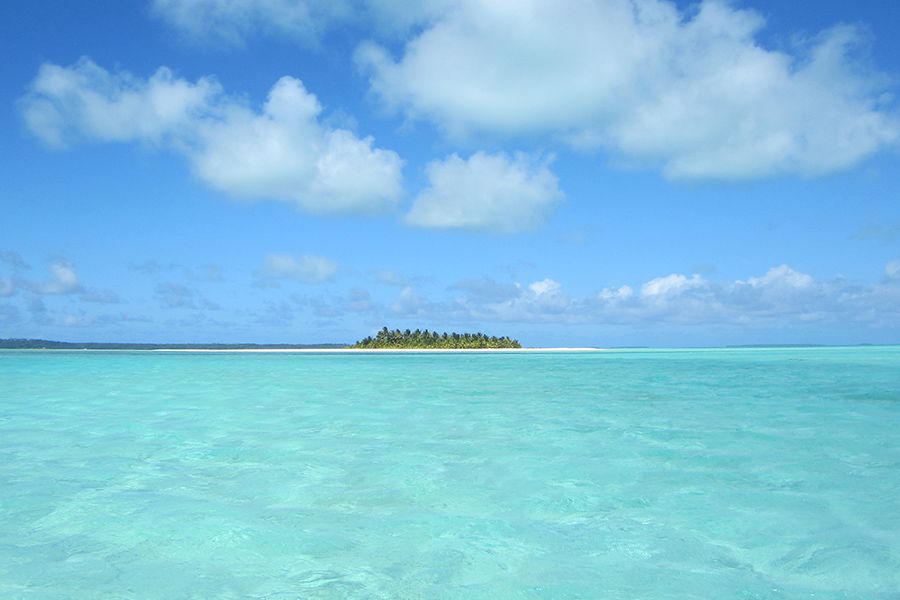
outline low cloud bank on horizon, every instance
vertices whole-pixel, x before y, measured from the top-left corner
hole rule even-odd
[[[368,278],[350,275],[358,283],[345,292],[315,291],[331,282],[339,273],[339,264],[324,257],[275,254],[268,256],[254,276],[267,279],[269,287],[280,283],[286,288],[281,301],[269,301],[251,311],[230,305],[228,286],[222,287],[216,297],[208,298],[186,280],[173,284],[171,273],[147,272],[147,278],[156,282],[152,297],[92,292],[81,284],[72,264],[60,260],[49,265],[52,278],[46,282],[32,281],[21,274],[0,277],[0,289],[7,298],[18,296],[25,300],[27,317],[10,304],[0,314],[0,321],[7,330],[31,323],[69,328],[111,327],[121,320],[141,320],[124,310],[114,314],[102,309],[67,312],[63,306],[51,311],[45,302],[68,295],[93,303],[139,306],[153,299],[161,309],[156,327],[167,323],[166,319],[193,314],[198,322],[209,318],[209,310],[217,313],[217,325],[230,332],[241,319],[282,326],[310,316],[331,320],[354,314],[373,324],[398,321],[445,326],[457,323],[543,323],[547,324],[676,325],[730,324],[749,331],[774,324],[800,323],[811,324],[849,323],[872,329],[900,320],[900,260],[886,264],[882,281],[868,286],[844,280],[819,281],[786,265],[770,268],[765,274],[727,283],[714,282],[698,274],[673,274],[655,278],[635,287],[623,285],[580,296],[567,293],[561,283],[549,277],[526,284],[482,278],[459,281],[431,291],[408,284],[375,300],[372,292],[395,288],[395,281],[383,282],[379,272]],[[248,285],[236,278],[230,285]]]

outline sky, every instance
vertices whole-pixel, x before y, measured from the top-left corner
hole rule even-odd
[[[8,0],[0,5],[0,270],[0,338],[133,342],[351,343],[384,327],[510,335],[528,346],[706,346],[808,343],[821,344],[900,343],[900,110],[900,5],[893,0],[838,2],[615,0],[425,0],[416,4],[394,0],[159,0]]]

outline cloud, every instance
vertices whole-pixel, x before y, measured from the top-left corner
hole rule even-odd
[[[27,299],[26,303],[26,307],[31,316],[32,320],[37,323],[44,324],[51,322],[49,315],[48,317],[49,312],[44,302],[40,297],[32,296]]]
[[[233,44],[242,42],[243,38],[251,33],[277,34],[307,42],[315,42],[326,28],[333,22],[348,18],[353,3],[348,1],[336,0],[321,2],[298,0],[153,0],[152,5],[153,12],[173,26],[194,37]]]
[[[127,265],[127,268],[138,273],[145,275],[156,275],[164,272],[173,270],[179,267],[179,265],[175,263],[162,264],[154,260],[139,263],[132,262]]]
[[[152,9],[155,14],[177,30],[196,40],[238,45],[256,35],[274,35],[313,45],[318,44],[330,28],[346,25],[372,25],[382,34],[395,35],[435,18],[442,12],[454,4],[453,0],[421,0],[414,2],[399,0],[330,0],[326,2],[311,0],[152,0]]]
[[[221,307],[218,304],[207,299],[198,290],[183,285],[170,282],[164,282],[157,284],[155,290],[155,296],[159,304],[163,308],[185,308],[194,309],[217,310]]]
[[[670,0],[572,0],[563,4],[531,0],[516,3],[460,1],[409,39],[396,59],[382,46],[367,42],[357,50],[357,62],[369,76],[372,90],[385,102],[415,118],[429,119],[454,137],[480,131],[509,137],[550,134],[578,148],[602,148],[619,161],[659,166],[667,176],[679,178],[749,178],[783,174],[816,175],[848,168],[900,139],[900,121],[885,92],[886,79],[868,69],[857,57],[866,37],[856,28],[838,25],[798,44],[789,52],[764,49],[757,37],[765,22],[756,12],[731,7],[725,2],[709,0],[684,13]]]
[[[372,299],[368,290],[360,287],[355,287],[350,289],[347,296],[344,304],[345,310],[355,313],[368,313],[376,311],[378,307],[377,303]]]
[[[8,277],[2,276],[0,279],[0,297],[6,297],[11,296],[16,292],[16,287],[12,279]]]
[[[849,237],[849,239],[890,243],[900,240],[900,223],[885,224],[881,222],[876,223],[871,223],[860,228]]]
[[[66,260],[57,260],[48,266],[50,276],[49,280],[38,282],[15,275],[11,277],[0,276],[0,297],[12,296],[21,290],[33,297],[40,296],[77,295],[78,299],[86,302],[108,304],[122,302],[119,297],[114,291],[93,289],[82,284],[72,264]],[[29,268],[18,255],[13,255],[12,259],[7,261],[16,272]]]
[[[242,107],[230,105],[222,120],[205,122],[199,128],[200,148],[191,152],[194,169],[200,177],[214,187],[241,196],[259,196],[292,200],[310,212],[350,212],[379,213],[393,208],[402,193],[400,170],[403,163],[394,152],[372,148],[373,138],[358,139],[347,130],[327,130],[316,121],[321,109],[315,97],[306,91],[299,80],[284,76],[272,89],[261,115]]]
[[[335,278],[339,269],[338,263],[327,258],[311,255],[302,255],[298,257],[286,254],[270,254],[259,274],[263,281],[270,284],[280,280],[288,279],[307,284],[317,284],[326,282]]]
[[[279,305],[279,311],[293,316],[298,314],[297,306],[310,309],[311,313],[317,317],[329,319],[343,316],[349,313],[354,314],[366,314],[384,311],[384,307],[373,300],[368,290],[361,287],[352,287],[344,294],[336,294],[328,293],[320,294],[292,295],[293,304],[284,301]],[[286,312],[290,307],[290,313]]]
[[[61,147],[80,141],[115,142],[135,142],[167,147],[185,156],[195,174],[210,186],[238,197],[283,200],[313,213],[381,213],[394,208],[402,193],[401,158],[392,151],[374,148],[372,137],[358,138],[348,130],[328,128],[320,120],[321,107],[315,96],[307,91],[300,80],[284,76],[273,86],[260,112],[248,107],[241,99],[227,95],[212,77],[202,78],[193,83],[175,77],[171,71],[162,67],[146,81],[124,72],[110,73],[85,57],[70,67],[44,64],[20,104],[25,123],[32,133],[49,145]]]
[[[0,251],[0,262],[5,264],[16,271],[29,269],[30,267],[18,253],[11,251]]]
[[[175,77],[170,69],[162,67],[145,81],[125,72],[111,73],[85,57],[69,68],[49,63],[43,64],[21,103],[23,117],[28,128],[43,141],[51,146],[64,147],[80,141],[162,143],[209,110],[210,104],[223,92],[213,78],[205,77],[193,83]]]
[[[707,282],[699,275],[695,274],[690,278],[680,274],[672,274],[665,277],[656,278],[643,284],[641,288],[641,297],[646,298],[666,298],[683,295],[686,292],[693,289],[704,288],[708,286]]]
[[[606,288],[592,295],[578,297],[567,293],[559,282],[548,278],[525,285],[516,284],[514,294],[506,298],[494,298],[468,293],[455,299],[448,305],[435,306],[436,311],[454,315],[459,320],[545,323],[644,325],[654,323],[693,325],[734,325],[750,327],[816,322],[858,323],[868,325],[891,325],[900,321],[900,287],[890,282],[866,287],[839,280],[822,282],[787,265],[772,268],[763,275],[724,284],[712,282],[699,275],[674,274],[649,280],[635,289],[628,285]]]
[[[222,281],[223,278],[221,268],[217,265],[211,264],[207,264],[195,269],[187,267],[184,268],[185,275],[191,280],[201,282],[217,282]]]
[[[80,299],[86,302],[105,304],[120,304],[122,301],[118,294],[110,290],[83,290],[80,296]]]
[[[374,275],[375,281],[382,284],[392,286],[404,287],[408,285],[408,278],[401,273],[393,269],[380,269]]]
[[[363,289],[352,290],[348,296],[334,295],[307,296],[298,301],[318,316],[333,318],[353,313],[377,315],[383,319],[392,317],[413,318],[420,323],[516,323],[574,325],[619,325],[631,327],[691,327],[726,326],[751,331],[771,331],[776,328],[816,324],[829,327],[834,324],[882,329],[900,324],[900,287],[893,281],[872,285],[855,284],[844,280],[820,281],[787,265],[779,265],[760,275],[723,283],[712,281],[698,274],[687,275],[676,273],[654,278],[634,286],[625,284],[584,295],[570,294],[561,282],[550,277],[523,283],[505,283],[486,278],[462,280],[449,286],[450,297],[430,297],[422,289],[406,285],[393,299],[383,303],[377,302]]]
[[[174,262],[162,263],[155,260],[151,260],[139,263],[133,262],[127,265],[128,269],[141,274],[151,276],[167,273],[179,272],[183,276],[191,281],[200,282],[217,282],[223,280],[222,270],[218,265],[212,264],[207,264],[197,267],[192,267]]]
[[[49,268],[51,275],[51,280],[39,285],[37,289],[40,293],[53,295],[74,293],[81,290],[81,285],[75,272],[71,264],[66,261],[58,261],[51,264]]]
[[[884,273],[885,280],[891,282],[895,282],[900,281],[900,260],[895,260],[890,262],[885,266]]]
[[[473,278],[459,281],[450,286],[449,290],[456,290],[465,292],[468,298],[477,302],[483,303],[492,302],[501,302],[518,296],[520,291],[520,287],[513,283],[505,283],[497,282],[489,278]]]
[[[428,318],[429,314],[433,313],[433,306],[424,295],[420,293],[411,286],[408,286],[403,288],[393,303],[389,307],[391,312],[399,316],[411,317],[415,316]]]
[[[470,229],[503,233],[514,233],[532,229],[544,221],[548,212],[563,199],[563,194],[558,188],[556,176],[543,164],[536,164],[521,153],[512,158],[504,154],[491,154],[477,152],[465,160],[454,154],[442,161],[433,161],[425,167],[430,184],[415,200],[405,220],[408,224],[423,227]]]

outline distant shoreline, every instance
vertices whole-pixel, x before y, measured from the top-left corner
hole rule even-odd
[[[212,348],[99,348],[73,348],[0,348],[0,350],[31,352],[150,352],[173,353],[249,353],[256,354],[279,353],[318,354],[384,354],[407,353],[523,353],[546,352],[599,352],[610,351],[606,348],[576,347],[491,348],[452,349],[418,348],[390,348],[368,349],[346,348],[240,348],[234,349]]]
[[[545,352],[583,352],[604,351],[608,349],[602,348],[570,347],[537,347],[533,348],[475,348],[457,349],[449,348],[445,349],[437,348],[387,348],[367,349],[351,348],[329,349],[279,349],[275,348],[263,349],[237,349],[233,350],[225,349],[165,349],[161,348],[153,351],[160,352],[216,352],[257,353],[336,353],[359,354],[386,353],[500,353]]]

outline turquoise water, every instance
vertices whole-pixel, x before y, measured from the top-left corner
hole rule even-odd
[[[535,354],[371,355],[0,352],[0,598],[25,600],[330,599],[620,599],[624,600],[811,599],[883,600],[900,598],[900,347],[868,347]]]

